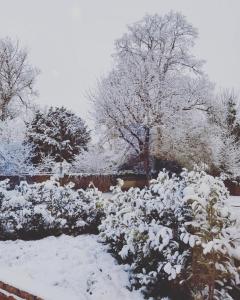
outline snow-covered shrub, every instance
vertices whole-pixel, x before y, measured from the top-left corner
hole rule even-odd
[[[142,190],[132,189],[123,193],[119,187],[113,188],[113,195],[109,202],[104,205],[106,217],[100,226],[100,236],[103,241],[110,244],[114,255],[122,262],[130,264],[131,275],[130,279],[133,286],[142,290],[148,296],[152,296],[156,299],[166,296],[172,299],[204,299],[208,292],[210,293],[213,285],[216,299],[229,299],[224,297],[228,295],[228,288],[237,284],[239,276],[238,271],[234,264],[233,253],[235,253],[237,233],[234,229],[234,221],[224,205],[229,195],[222,181],[201,171],[194,171],[190,172],[184,171],[179,178],[173,174],[171,178],[167,172],[161,172],[156,180],[152,181],[150,187]]]
[[[100,235],[103,241],[109,243],[115,255],[122,261],[131,265],[131,282],[134,287],[141,288],[147,295],[156,297],[180,295],[184,296],[184,292],[180,285],[178,280],[179,274],[183,272],[190,257],[191,253],[188,246],[180,239],[182,223],[189,218],[187,212],[182,201],[183,182],[179,178],[174,175],[171,178],[167,172],[161,172],[156,180],[152,181],[150,187],[142,190],[133,188],[126,192],[122,192],[118,186],[113,191],[114,194],[109,203],[105,206],[106,218],[102,223],[100,227]]]
[[[239,272],[234,262],[237,246],[240,252],[239,242],[240,236],[239,231],[236,226],[236,220],[230,213],[226,204],[229,197],[229,193],[222,180],[209,175],[202,171],[198,172],[194,172],[185,173],[186,188],[184,190],[184,195],[183,202],[190,206],[193,218],[190,222],[186,222],[184,226],[186,231],[182,233],[181,238],[185,243],[190,245],[192,249],[192,261],[187,270],[188,281],[188,285],[191,285],[194,296],[200,299],[232,299],[229,293],[233,287],[240,283]]]
[[[58,192],[59,193],[58,197],[53,197],[52,203],[48,206],[51,211],[52,215],[61,222],[61,231],[69,234],[92,233],[96,233],[97,229],[101,222],[101,219],[103,215],[102,203],[101,192],[94,188],[90,188],[85,191],[81,189],[73,192],[71,184],[63,187],[59,187]]]
[[[100,223],[103,214],[101,193],[97,189],[79,190],[74,190],[72,183],[62,187],[57,180],[50,180],[43,183],[28,185],[26,182],[22,182],[19,187],[12,191],[7,190],[6,183],[0,185],[0,238],[5,239],[13,239],[17,238],[30,239],[35,239],[50,235],[58,235],[62,233],[71,234],[79,234],[89,232],[97,232],[97,228]]]
[[[1,229],[0,234],[1,239],[12,239],[19,238],[30,239],[36,237],[41,237],[47,235],[46,231],[52,227],[54,220],[47,208],[46,204],[42,203],[36,204],[25,197],[20,193],[16,191],[10,191],[1,189],[0,218]]]

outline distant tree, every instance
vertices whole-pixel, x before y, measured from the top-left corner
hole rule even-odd
[[[28,53],[26,49],[20,48],[18,41],[14,41],[9,38],[0,39],[0,119],[4,120],[9,117],[13,116],[16,109],[16,103],[27,106],[29,102],[31,96],[36,95],[36,90],[35,92],[34,86],[39,70],[31,66],[28,61]]]
[[[227,136],[234,136],[237,142],[240,140],[240,121],[239,98],[235,91],[226,89],[217,95],[215,101],[212,106],[208,113],[210,122],[220,127],[222,131],[226,131]]]
[[[208,113],[209,121],[209,125],[212,129],[212,138],[214,142],[212,144],[213,162],[218,173],[222,172],[231,177],[235,178],[240,176],[240,122],[239,99],[234,91],[226,90],[217,95],[217,96],[210,111]]]
[[[63,107],[59,108],[54,108],[52,107],[46,112],[37,111],[32,121],[27,124],[27,132],[26,134],[27,138],[26,142],[34,146],[32,162],[35,164],[40,164],[47,158],[52,158],[57,162],[64,162],[62,161],[72,162],[75,156],[79,154],[82,150],[87,150],[87,145],[90,140],[90,132],[84,122],[80,117]]]
[[[233,94],[234,95],[229,95],[229,96],[226,103],[227,114],[226,119],[227,126],[230,133],[234,138],[235,141],[238,142],[240,141],[240,120],[237,118],[239,117],[238,114],[237,100],[235,95]]]
[[[25,134],[25,130],[26,130],[24,121],[20,118],[16,118],[0,122],[0,174],[2,175],[17,174],[17,175],[25,173],[31,173],[34,169],[31,163],[32,146],[24,143]]]

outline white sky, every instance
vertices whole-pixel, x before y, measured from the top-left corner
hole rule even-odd
[[[205,69],[212,81],[216,82],[219,87],[234,87],[240,90],[240,0],[0,0],[0,37],[8,36],[15,38],[19,38],[21,42],[29,48],[30,52],[31,63],[42,70],[37,85],[40,95],[37,101],[43,105],[64,105],[79,113],[85,119],[89,118],[88,113],[90,106],[85,96],[87,90],[93,88],[98,78],[109,70],[111,66],[111,56],[115,39],[120,37],[126,30],[126,25],[139,20],[147,13],[165,14],[170,10],[181,11],[187,18],[199,31],[199,38],[195,50],[197,56],[207,61]]]

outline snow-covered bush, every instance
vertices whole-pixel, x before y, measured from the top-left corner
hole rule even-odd
[[[97,231],[98,225],[100,225],[103,214],[101,192],[94,188],[90,188],[85,191],[81,189],[73,192],[71,184],[63,187],[59,187],[58,192],[58,197],[54,196],[48,206],[52,214],[56,219],[60,219],[62,226],[61,225],[62,230],[61,231],[69,234],[92,233],[96,233]]]
[[[109,202],[105,204],[106,218],[99,227],[101,240],[110,244],[114,255],[122,262],[130,264],[131,275],[130,279],[133,286],[139,288],[148,296],[152,296],[156,299],[166,296],[172,299],[190,299],[201,296],[205,299],[206,293],[210,292],[210,283],[214,285],[216,299],[223,299],[228,293],[228,286],[235,286],[238,281],[238,272],[233,259],[232,250],[236,245],[236,231],[233,236],[234,221],[224,205],[224,201],[227,201],[228,193],[222,181],[203,172],[194,171],[190,172],[184,171],[179,178],[175,175],[169,176],[168,172],[161,172],[157,179],[152,181],[150,187],[142,190],[132,189],[123,193],[119,187],[113,188],[113,195]],[[214,218],[214,223],[209,219]],[[213,207],[215,212],[213,217]],[[214,275],[210,272],[214,271]]]
[[[240,236],[239,231],[236,226],[236,220],[230,213],[226,205],[229,197],[229,193],[222,180],[213,177],[202,171],[185,173],[186,187],[184,190],[184,195],[183,202],[190,207],[192,214],[192,220],[184,224],[186,231],[182,233],[181,238],[185,243],[190,245],[192,249],[192,261],[187,270],[188,281],[188,285],[191,285],[194,296],[200,299],[231,299],[231,291],[233,287],[240,283],[240,273],[235,264],[234,260],[237,246],[240,252],[239,242]]]
[[[34,236],[41,237],[47,235],[46,231],[50,229],[53,225],[54,220],[47,208],[46,204],[38,202],[35,197],[32,202],[27,198],[23,192],[13,191],[9,191],[7,185],[3,186],[1,183],[0,193],[1,197],[0,208],[0,229],[1,227],[0,235],[1,239],[16,238],[26,238],[30,239],[36,237]],[[22,185],[21,188],[25,187],[26,189],[26,185]]]
[[[141,288],[147,295],[156,297],[180,295],[184,296],[184,292],[179,285],[178,277],[180,273],[184,271],[187,262],[190,258],[191,252],[188,247],[180,238],[182,225],[184,220],[188,220],[188,215],[182,201],[183,182],[177,177],[173,175],[171,178],[167,172],[159,173],[157,180],[152,181],[150,187],[142,190],[133,188],[126,192],[122,192],[118,187],[113,190],[114,194],[110,203],[106,204],[106,218],[102,223],[100,227],[100,235],[103,241],[110,244],[115,255],[122,261],[131,264],[131,282],[134,287]]]
[[[73,185],[60,186],[59,182],[55,180],[50,180],[43,183],[29,185],[25,182],[22,182],[19,187],[12,191],[8,190],[5,182],[1,184],[0,189],[0,238],[5,239],[16,239],[14,238],[31,239],[40,238],[44,236],[53,235],[58,235],[62,233],[71,234],[79,234],[89,232],[97,232],[97,228],[101,221],[102,215],[102,206],[101,193],[95,189],[81,190],[73,190]]]

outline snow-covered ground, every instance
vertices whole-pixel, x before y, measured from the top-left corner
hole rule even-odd
[[[230,206],[235,207],[240,210],[240,196],[230,196],[230,200],[229,202]]]
[[[231,196],[228,202],[226,203],[230,209],[231,213],[235,216],[238,221],[238,225],[240,229],[240,196]]]
[[[138,291],[130,292],[125,286],[129,286],[128,273],[124,271],[124,266],[118,265],[110,254],[106,250],[105,246],[97,242],[97,236],[87,235],[73,237],[63,235],[57,238],[55,237],[50,237],[37,241],[12,241],[0,242],[0,280],[20,288],[48,300],[64,300],[68,299],[75,300],[134,300],[139,300],[144,298]]]
[[[123,266],[118,265],[112,256],[107,251],[107,247],[97,241],[97,236],[91,235],[85,235],[74,237],[63,235],[57,238],[51,237],[36,241],[10,241],[0,242],[0,280],[48,300],[108,300],[112,299],[117,300],[142,300],[143,296],[137,291],[130,292],[126,287],[129,286],[128,275]],[[226,203],[234,215],[238,218],[240,228],[240,197],[230,197],[230,201]]]

